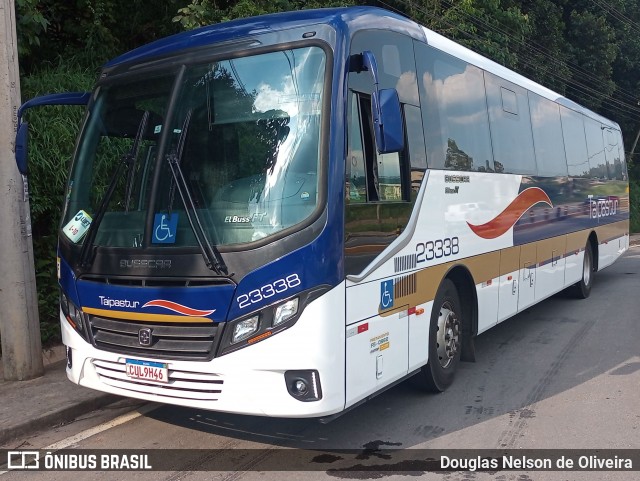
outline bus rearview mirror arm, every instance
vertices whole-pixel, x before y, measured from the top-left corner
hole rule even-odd
[[[15,158],[17,167],[20,173],[25,176],[28,174],[28,122],[22,121],[22,117],[25,111],[30,108],[39,106],[58,105],[87,105],[91,95],[89,92],[70,92],[66,93],[50,94],[31,99],[20,106],[17,113],[17,126],[15,142]]]
[[[379,90],[379,74],[376,60],[374,54],[370,51],[364,51],[362,54],[362,68],[371,74],[374,84],[374,88],[372,94],[372,107],[373,125],[377,149],[380,154],[398,152],[404,150],[404,126],[398,93],[395,88],[385,89]]]

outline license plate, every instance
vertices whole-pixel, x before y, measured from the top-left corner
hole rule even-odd
[[[167,364],[163,363],[130,359],[126,359],[126,375],[131,378],[143,380],[156,381],[154,382],[168,383],[168,373]]]

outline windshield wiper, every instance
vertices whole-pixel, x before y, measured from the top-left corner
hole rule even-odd
[[[187,132],[193,111],[189,110],[185,118],[178,143],[175,151],[166,156],[173,178],[173,184],[178,192],[184,206],[187,218],[198,243],[207,267],[221,275],[228,275],[228,269],[217,247],[210,242],[200,219],[189,188],[180,165],[186,141]]]
[[[139,155],[140,145],[145,131],[147,127],[149,116],[150,116],[149,111],[145,111],[143,114],[132,148],[126,156],[126,160],[128,171],[128,175],[126,184],[125,203],[125,213],[129,213],[129,208],[132,195],[135,178],[135,173],[136,163]]]
[[[145,111],[139,124],[137,133],[130,150],[121,157],[115,170],[111,177],[109,185],[90,226],[83,244],[80,255],[80,266],[87,267],[91,265],[92,259],[89,259],[90,250],[94,243],[99,226],[102,220],[122,174],[123,169],[127,169],[128,173],[126,196],[125,209],[128,212],[133,185],[134,164],[138,156],[141,140],[149,119],[149,111]]]

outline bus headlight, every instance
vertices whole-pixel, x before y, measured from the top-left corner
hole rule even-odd
[[[84,325],[83,314],[80,308],[76,306],[73,302],[69,300],[65,293],[61,291],[60,296],[60,304],[62,312],[65,318],[70,325],[84,338]]]
[[[238,322],[234,327],[232,338],[232,343],[236,343],[245,340],[257,331],[259,326],[259,314],[248,319]]]
[[[222,356],[267,339],[290,328],[297,322],[305,308],[308,304],[330,290],[329,286],[323,285],[297,293],[295,297],[280,300],[253,312],[248,313],[242,317],[221,323],[219,343],[216,349],[216,356]]]
[[[296,297],[277,306],[275,311],[272,324],[274,327],[290,319],[296,315],[298,311],[298,298]]]

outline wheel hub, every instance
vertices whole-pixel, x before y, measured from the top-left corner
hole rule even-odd
[[[443,368],[447,368],[453,361],[459,349],[460,324],[459,319],[449,302],[445,302],[440,309],[438,321],[437,344],[437,352],[440,363]]]
[[[585,250],[585,253],[583,265],[583,281],[585,285],[589,285],[590,284],[591,274],[592,273],[591,258],[587,253]]]

